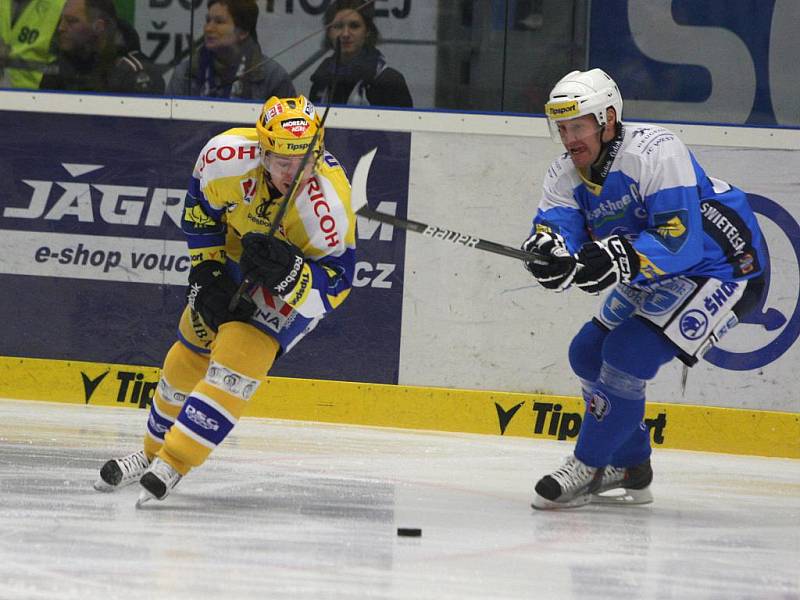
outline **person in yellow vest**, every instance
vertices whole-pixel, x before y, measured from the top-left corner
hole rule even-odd
[[[192,263],[188,278],[187,305],[180,319],[177,342],[168,351],[145,429],[142,449],[104,463],[94,488],[108,493],[138,481],[142,487],[137,506],[154,499],[163,500],[184,475],[201,465],[230,432],[275,361],[288,352],[325,317],[340,307],[351,292],[355,268],[356,219],[350,204],[350,185],[344,170],[335,157],[324,149],[324,128],[313,104],[302,96],[285,98],[271,97],[263,107],[255,128],[234,128],[212,138],[201,151],[194,168],[184,206],[182,223]],[[297,176],[301,184],[278,226],[272,226]],[[253,282],[241,302],[230,304],[242,280]],[[301,172],[303,157],[313,143],[312,156]],[[276,227],[274,237],[265,234]]]
[[[64,5],[66,0],[0,0],[0,87],[38,89],[44,72],[55,57],[51,50],[51,41],[56,31]]]

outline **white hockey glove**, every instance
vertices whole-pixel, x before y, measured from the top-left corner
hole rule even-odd
[[[548,258],[546,260],[525,262],[525,267],[543,287],[559,292],[569,288],[575,276],[577,264],[575,259],[570,253],[563,237],[559,233],[540,231],[531,235],[522,245],[523,250],[541,255]]]
[[[574,278],[574,284],[587,293],[597,293],[618,282],[628,283],[638,274],[640,266],[640,259],[633,246],[625,237],[615,235],[600,241],[588,242],[583,245],[577,255],[577,260],[581,265]]]

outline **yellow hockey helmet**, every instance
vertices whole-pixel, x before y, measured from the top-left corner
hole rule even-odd
[[[301,95],[297,97],[285,98],[272,97],[267,100],[263,107],[256,125],[260,145],[264,151],[281,155],[296,156],[305,154],[314,136],[320,128],[320,119],[316,112],[315,106],[305,97]],[[318,154],[322,147],[324,129],[317,138],[315,150]]]

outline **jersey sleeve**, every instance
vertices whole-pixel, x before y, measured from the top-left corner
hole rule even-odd
[[[696,175],[690,153],[683,143],[671,134],[658,146],[657,151],[648,156],[642,170],[640,190],[648,215],[647,226],[632,243],[640,257],[641,271],[632,282],[639,283],[658,277],[684,271],[701,261],[703,257],[703,235],[699,191]]]
[[[299,198],[298,211],[302,225],[302,236],[293,241],[300,242],[307,261],[298,283],[283,299],[304,317],[311,318],[318,317],[339,307],[348,296],[352,288],[355,268],[355,235],[356,219],[350,205],[350,186],[343,171],[331,156],[326,154],[327,165],[309,184],[308,193]]]
[[[224,219],[224,210],[213,206],[206,197],[205,190],[209,185],[208,169],[204,159],[209,147],[213,147],[213,138],[206,145],[201,152],[196,162],[184,201],[181,226],[187,240],[192,266],[207,260],[215,260],[224,263],[226,258],[225,245],[227,228]]]
[[[571,253],[577,252],[581,245],[589,240],[588,232],[584,215],[574,195],[574,189],[568,172],[563,167],[561,161],[557,160],[549,168],[545,177],[542,188],[542,195],[537,212],[534,218],[531,233],[538,231],[551,231],[559,234],[566,240],[567,246]]]

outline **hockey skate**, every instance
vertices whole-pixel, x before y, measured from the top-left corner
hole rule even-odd
[[[144,504],[152,499],[163,500],[177,484],[183,476],[175,470],[170,464],[160,458],[156,457],[141,477],[139,481],[143,489],[140,494],[136,504],[136,508],[141,508]]]
[[[94,484],[94,489],[103,492],[111,492],[131,484],[138,481],[149,466],[150,462],[143,451],[140,450],[124,457],[107,461],[100,470],[99,477]]]
[[[561,467],[552,473],[541,478],[536,485],[534,499],[532,504],[533,508],[542,510],[564,508],[572,508],[585,505],[592,501],[592,494],[599,488],[604,470],[585,465],[572,454],[565,461]]]
[[[592,503],[609,504],[645,504],[653,502],[653,497],[649,487],[653,477],[653,473],[649,459],[635,466],[626,468],[607,466],[604,470],[600,486],[592,495]]]

